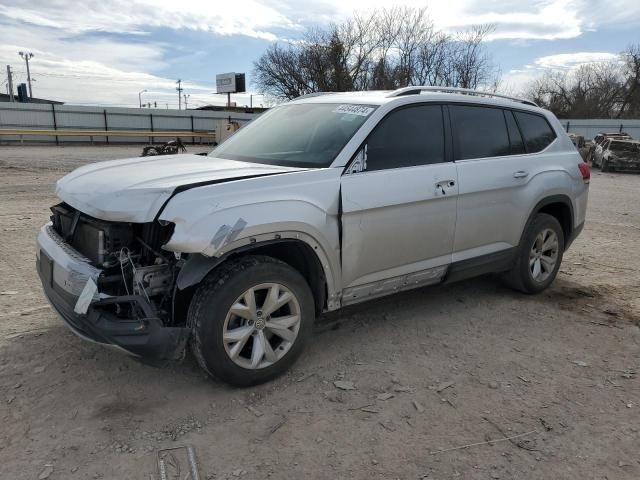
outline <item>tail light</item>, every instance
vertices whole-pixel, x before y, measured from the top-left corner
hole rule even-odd
[[[582,176],[583,181],[585,184],[589,184],[591,175],[590,169],[588,164],[583,162],[582,162],[578,164],[578,167]]]

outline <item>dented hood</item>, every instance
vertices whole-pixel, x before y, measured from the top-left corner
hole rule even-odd
[[[58,181],[56,187],[56,195],[65,202],[84,213],[97,218],[110,221],[141,222],[148,222],[154,219],[162,207],[177,189],[182,190],[208,184],[224,182],[252,177],[297,171],[302,169],[244,162],[189,154],[135,158],[94,163],[79,168]]]

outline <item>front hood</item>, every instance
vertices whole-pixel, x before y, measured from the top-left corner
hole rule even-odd
[[[251,177],[298,171],[304,169],[259,164],[188,154],[135,158],[94,163],[79,168],[58,181],[56,187],[56,195],[68,204],[88,215],[108,221],[143,222],[152,221],[175,190]]]

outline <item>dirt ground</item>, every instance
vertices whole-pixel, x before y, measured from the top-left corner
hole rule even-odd
[[[312,344],[290,373],[271,383],[248,389],[234,389],[206,378],[191,358],[163,369],[145,366],[120,353],[81,341],[68,330],[46,304],[35,271],[34,237],[55,201],[53,184],[63,173],[89,160],[136,156],[140,147],[0,147],[0,337],[0,479],[158,479],[157,450],[185,444],[194,446],[201,479],[343,479],[640,479],[640,273],[640,175],[593,174],[587,226],[566,256],[558,279],[549,291],[533,297],[512,292],[490,277],[403,293],[318,319]],[[333,384],[337,379],[353,382],[355,390],[340,390]],[[183,465],[179,479],[188,478]]]

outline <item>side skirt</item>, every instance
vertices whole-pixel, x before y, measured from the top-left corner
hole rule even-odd
[[[381,281],[348,288],[343,291],[341,302],[342,307],[363,302],[403,291],[440,283],[446,284],[486,274],[503,272],[511,269],[515,261],[518,248],[514,247],[509,249],[453,263],[406,275],[391,278]]]
[[[508,249],[457,262],[453,263],[450,267],[444,279],[444,283],[449,283],[491,273],[498,273],[510,270],[514,264],[519,247],[513,247]]]
[[[348,288],[343,291],[341,305],[346,306],[403,291],[439,283],[447,272],[448,265],[444,265],[426,270],[387,279],[376,282],[356,286]]]

